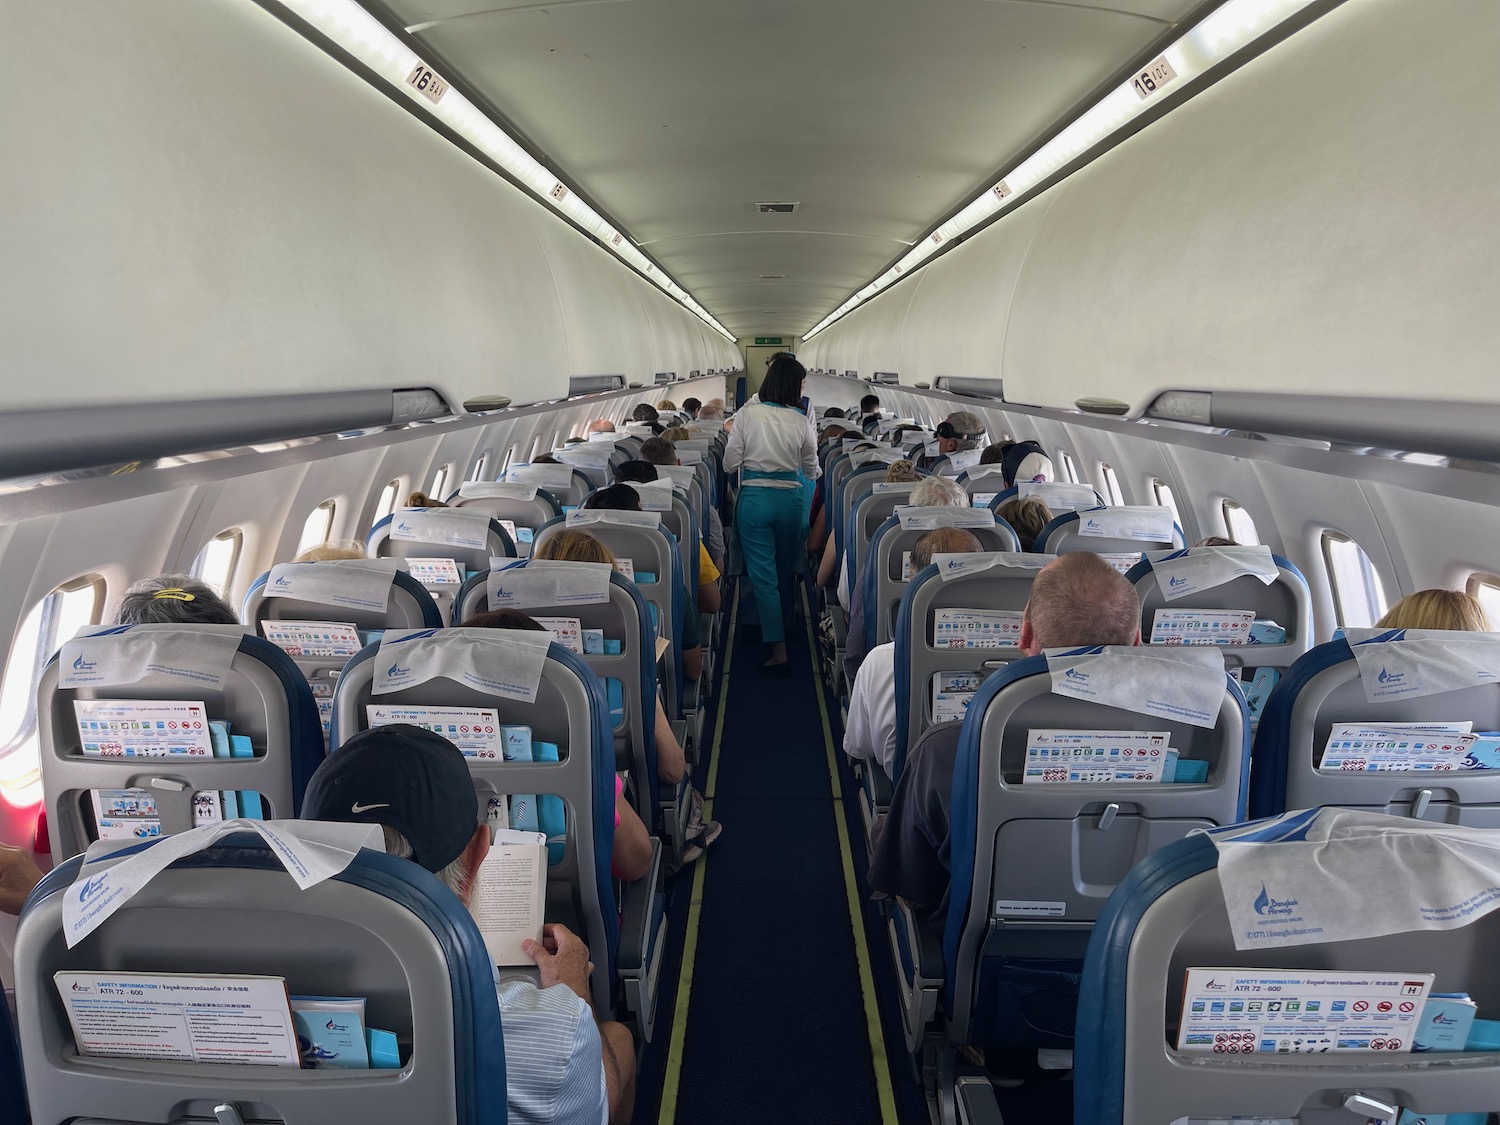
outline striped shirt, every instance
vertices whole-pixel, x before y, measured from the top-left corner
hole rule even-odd
[[[590,1005],[563,984],[540,989],[528,980],[497,981],[506,1066],[508,1121],[513,1125],[608,1125],[608,1100],[599,1033]]]

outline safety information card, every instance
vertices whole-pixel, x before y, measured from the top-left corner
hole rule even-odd
[[[1468,768],[1466,760],[1476,738],[1468,733],[1471,722],[1420,724],[1333,724],[1320,764],[1319,770],[1333,772],[1371,772],[1450,771]]]
[[[100,700],[78,699],[73,701],[81,738],[81,752],[87,757],[212,757],[212,745],[205,704],[200,701]]]
[[[198,976],[160,973],[55,972],[54,981],[70,1018],[79,1055],[297,1067],[301,1066],[284,978],[247,976]]]
[[[1153,645],[1244,645],[1249,643],[1251,629],[1255,616],[1254,610],[1202,610],[1158,608],[1155,612],[1149,643]]]
[[[1161,782],[1169,755],[1169,732],[1129,730],[1080,730],[1034,729],[1029,731],[1023,783],[1068,783]]]
[[[987,649],[1014,648],[1019,645],[1023,615],[1021,611],[969,609],[937,609],[935,613],[933,647],[939,649]]]
[[[581,624],[580,618],[564,617],[535,617],[534,620],[551,634],[553,640],[571,652],[581,655],[584,653]]]
[[[1280,969],[1190,968],[1187,972],[1177,1050],[1186,1052],[1294,1054],[1361,1051],[1410,1052],[1421,1011],[1433,983],[1434,974],[1328,971]]]
[[[463,575],[459,572],[455,558],[436,558],[414,557],[405,559],[408,571],[414,579],[424,586],[452,584],[460,584],[463,580]]]
[[[503,736],[497,710],[488,708],[429,707],[379,705],[367,705],[367,721],[370,727],[398,724],[411,724],[441,735],[459,748],[466,758],[500,761],[503,757]]]
[[[983,674],[976,671],[941,671],[934,674],[932,682],[933,694],[932,710],[934,723],[959,720],[964,718],[970,702],[980,686]]]
[[[349,657],[357,654],[363,646],[355,626],[346,622],[267,620],[260,622],[265,638],[293,657]]]

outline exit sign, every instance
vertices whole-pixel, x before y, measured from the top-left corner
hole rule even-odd
[[[755,337],[755,346],[781,346],[783,343],[783,337]]]

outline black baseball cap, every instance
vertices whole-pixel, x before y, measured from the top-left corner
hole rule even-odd
[[[414,861],[431,872],[438,872],[460,856],[479,823],[479,801],[464,756],[453,743],[435,733],[410,724],[395,724],[368,729],[354,736],[326,758],[312,776],[304,793],[302,819],[386,825],[401,833],[412,844]]]

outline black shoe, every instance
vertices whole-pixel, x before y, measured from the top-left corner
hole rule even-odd
[[[783,679],[789,679],[792,674],[789,661],[783,661],[775,664],[767,663],[759,666],[759,670],[764,674]]]

